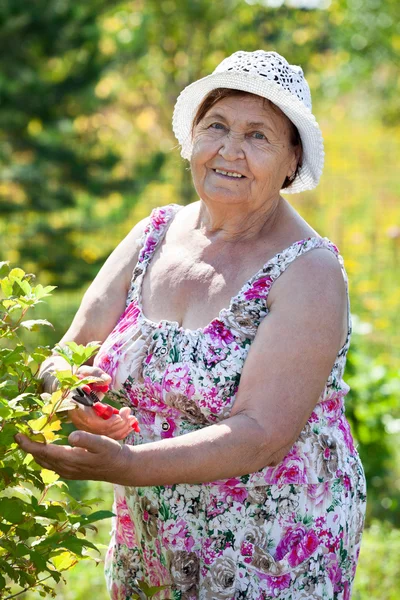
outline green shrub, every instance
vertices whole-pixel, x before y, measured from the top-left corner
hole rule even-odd
[[[97,346],[87,347],[70,345],[69,351],[71,370],[57,373],[61,387],[53,394],[41,394],[41,383],[38,377],[41,362],[52,353],[48,347],[38,346],[29,350],[23,340],[22,332],[32,332],[43,326],[52,326],[47,320],[26,320],[26,313],[47,297],[54,288],[50,286],[33,285],[34,277],[17,268],[10,269],[7,263],[0,263],[0,540],[0,598],[6,600],[28,589],[35,589],[43,596],[55,596],[53,585],[62,579],[62,572],[69,569],[85,556],[87,549],[97,550],[95,545],[86,539],[86,532],[97,521],[113,515],[108,511],[93,511],[93,501],[80,502],[69,495],[66,483],[59,480],[59,476],[35,463],[32,456],[24,453],[13,439],[17,433],[22,433],[37,441],[63,443],[66,437],[62,429],[62,412],[74,406],[68,398],[71,389],[83,382],[73,372],[96,351]]]

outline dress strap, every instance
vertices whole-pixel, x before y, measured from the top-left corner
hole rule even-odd
[[[273,284],[286,270],[295,259],[309,251],[319,248],[325,248],[331,251],[336,257],[340,265],[346,287],[347,301],[347,313],[348,331],[346,341],[342,348],[346,348],[349,344],[350,337],[352,332],[352,324],[350,306],[348,279],[344,264],[343,258],[340,254],[338,248],[328,238],[316,236],[297,241],[271,258],[245,285],[235,299],[244,302],[255,302],[254,308],[261,308],[256,306],[261,301],[265,311],[267,310],[265,306],[269,291]]]
[[[278,260],[279,267],[279,271],[275,271],[275,279],[281,275],[294,260],[299,256],[313,249],[320,248],[325,248],[332,252],[336,257],[340,265],[343,278],[345,283],[347,300],[347,334],[345,343],[340,352],[344,349],[348,347],[352,331],[352,323],[350,307],[349,286],[348,277],[344,265],[344,261],[336,245],[326,237],[311,237],[297,242],[283,251],[281,260]]]
[[[126,307],[136,298],[136,294],[140,287],[140,282],[143,277],[149,262],[159,244],[163,239],[170,222],[178,211],[183,207],[177,204],[170,204],[162,207],[157,207],[152,210],[149,217],[149,221],[140,240],[140,249],[138,260],[132,274],[130,289],[127,296]]]

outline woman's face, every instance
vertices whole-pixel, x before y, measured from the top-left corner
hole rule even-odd
[[[195,187],[201,199],[224,203],[235,204],[247,203],[255,207],[278,199],[280,190],[286,177],[291,175],[296,168],[297,160],[296,152],[290,142],[290,121],[281,111],[272,109],[268,102],[256,95],[245,94],[222,99],[213,106],[194,130],[191,163],[192,174]]]

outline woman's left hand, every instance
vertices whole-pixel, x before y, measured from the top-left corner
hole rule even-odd
[[[96,480],[117,483],[128,468],[128,448],[105,436],[97,435],[82,431],[75,431],[70,434],[69,439],[71,446],[38,443],[21,434],[17,434],[16,441],[25,452],[32,454],[36,462],[44,468],[55,471],[63,478],[73,480]]]

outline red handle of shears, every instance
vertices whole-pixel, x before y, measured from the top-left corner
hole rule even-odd
[[[119,414],[119,410],[105,403],[99,402],[94,402],[92,407],[98,416],[104,420],[107,420],[112,417],[113,414]],[[96,398],[96,392],[106,393],[108,390],[108,384],[101,384],[91,383],[93,384],[83,385],[82,388],[87,394],[91,395],[90,392],[95,393],[93,394]],[[132,424],[132,428],[135,432],[140,433],[140,427],[136,418]]]

